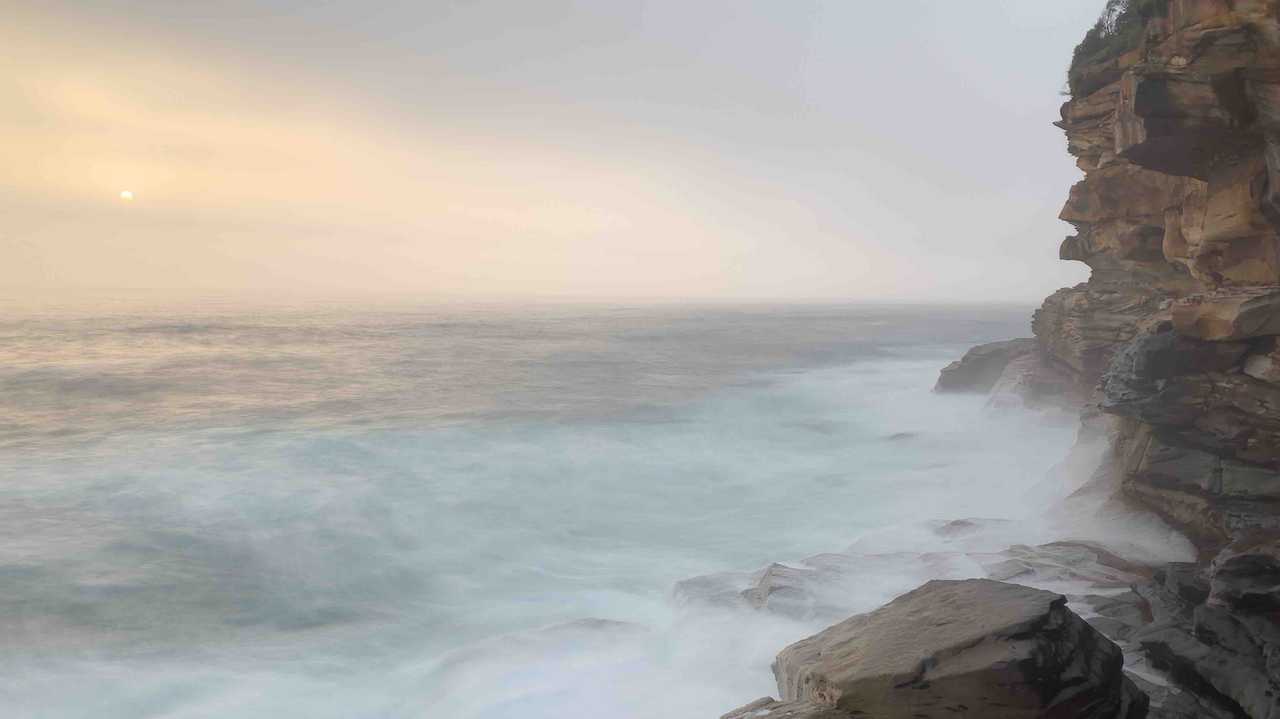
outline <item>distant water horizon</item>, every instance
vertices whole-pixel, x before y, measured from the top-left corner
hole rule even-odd
[[[70,305],[5,312],[0,323],[0,530],[2,703],[32,717],[468,717],[705,717],[770,692],[768,662],[782,644],[816,629],[803,621],[686,606],[671,594],[676,581],[700,574],[744,570],[842,548],[860,538],[936,519],[1024,512],[1019,500],[1071,446],[1074,425],[983,409],[983,398],[934,396],[936,371],[975,343],[1028,335],[1029,307],[958,307],[851,303],[652,305],[594,303],[245,306],[236,302],[153,306],[124,301],[88,312]],[[887,600],[913,577],[870,576],[851,606]]]

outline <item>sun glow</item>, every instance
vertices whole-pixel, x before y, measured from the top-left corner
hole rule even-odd
[[[128,190],[124,190],[119,193],[120,199],[127,202],[134,200],[134,193]]]

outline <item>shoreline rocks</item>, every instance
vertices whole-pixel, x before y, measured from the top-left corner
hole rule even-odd
[[[816,717],[882,719],[920,719],[971,716],[988,718],[1075,717],[1082,719],[1140,719],[1147,715],[1147,697],[1124,675],[1122,650],[1066,607],[1066,596],[992,580],[976,579],[959,581],[934,580],[868,614],[856,616],[782,650],[773,666],[783,701],[761,700],[727,716]]]
[[[972,393],[985,394],[991,391],[1012,361],[1032,354],[1036,347],[1035,339],[1025,338],[989,343],[971,348],[963,358],[942,369],[934,392],[945,393]]]

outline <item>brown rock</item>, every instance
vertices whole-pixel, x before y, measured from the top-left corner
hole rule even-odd
[[[1172,309],[1172,319],[1175,330],[1181,335],[1206,341],[1230,341],[1280,334],[1280,287],[1268,287],[1239,291],[1208,294],[1189,298],[1175,303]]]
[[[1073,376],[1078,388],[1086,393],[1092,390],[1108,366],[1115,351],[1134,336],[1160,312],[1162,293],[1131,284],[1116,284],[1095,280],[1059,291],[1049,297],[1033,317],[1032,327],[1041,351],[1047,362]]]
[[[784,649],[774,666],[784,700],[837,708],[852,716],[889,719],[921,719],[969,715],[995,719],[1006,717],[1141,717],[1146,715],[1146,698],[1124,677],[1120,650],[1066,607],[1065,596],[990,580],[933,581],[871,613],[855,617]]]

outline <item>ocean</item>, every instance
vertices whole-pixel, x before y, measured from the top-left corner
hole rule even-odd
[[[825,626],[816,617],[787,616],[683,599],[674,588],[680,580],[863,546],[882,553],[919,551],[920,530],[933,520],[967,517],[1029,518],[1049,470],[1065,456],[1076,435],[1075,423],[1025,410],[990,411],[983,397],[931,393],[938,370],[975,343],[1028,335],[1029,308],[861,305],[301,304],[216,301],[183,304],[97,303],[93,308],[8,304],[0,326],[0,716],[112,719],[219,717],[708,719],[775,690],[768,665],[780,647]],[[928,578],[906,560],[869,573],[841,591],[850,611],[871,608]]]

